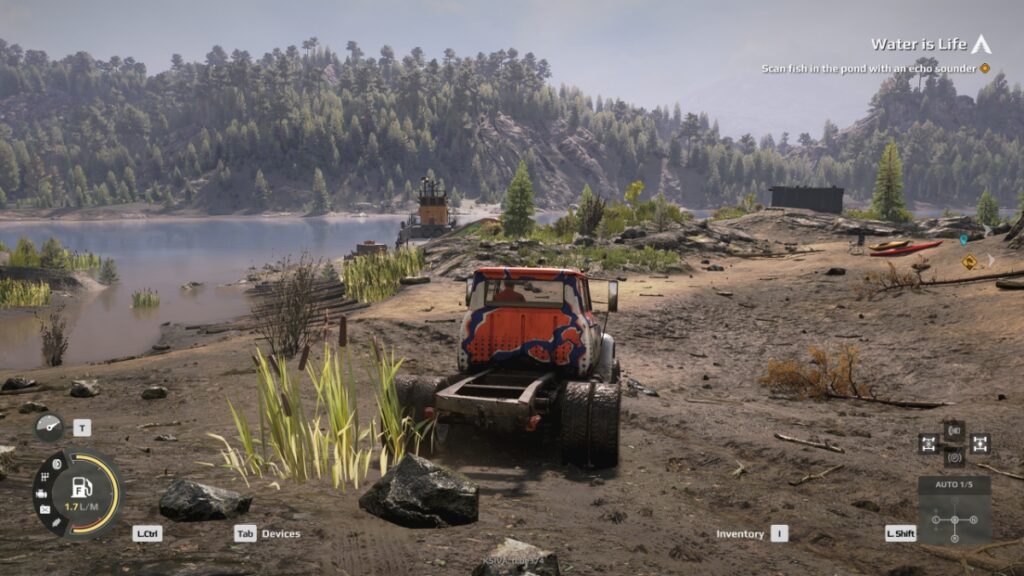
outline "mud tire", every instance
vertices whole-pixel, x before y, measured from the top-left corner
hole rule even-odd
[[[402,407],[407,409],[416,422],[420,422],[426,418],[425,412],[426,408],[434,406],[435,392],[442,388],[446,380],[439,377],[409,376],[397,376],[395,383],[399,403]]]
[[[597,382],[568,382],[566,386],[562,402],[561,421],[561,446],[563,460],[582,467],[607,468],[616,466],[618,462],[621,391],[619,385]]]

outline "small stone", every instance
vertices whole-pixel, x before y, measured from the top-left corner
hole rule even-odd
[[[846,274],[846,269],[839,267],[832,267],[827,270],[825,275],[830,276],[842,276]]]
[[[153,351],[165,351],[170,350],[171,346],[167,344],[159,343],[155,344],[151,347]]]
[[[23,414],[27,414],[35,412],[47,412],[48,408],[43,404],[31,401],[24,403],[19,409],[19,413]]]
[[[714,264],[705,268],[706,271],[713,272],[721,272],[725,270],[722,266],[715,264]]]
[[[146,400],[162,399],[167,397],[168,391],[166,387],[160,386],[150,386],[143,390],[141,397]]]
[[[99,388],[98,381],[94,379],[89,379],[87,380],[76,380],[72,381],[72,385],[70,391],[70,396],[78,398],[88,398],[97,396],[99,393]]]
[[[473,570],[472,576],[513,576],[531,574],[538,576],[558,576],[560,573],[556,554],[552,551],[544,550],[530,544],[510,538],[506,538],[503,543],[499,545],[489,553],[487,558]]]
[[[36,380],[17,376],[19,377],[12,377],[7,379],[0,390],[5,391],[10,391],[19,390],[35,386],[37,384]]]
[[[855,501],[851,504],[855,507],[866,510],[876,513],[880,512],[880,508],[879,504],[873,501],[864,499]]]
[[[169,442],[176,442],[179,440],[175,436],[168,434],[158,435],[155,439],[156,441]]]
[[[1004,394],[998,394],[997,396],[997,400],[999,401],[1003,401],[1007,399],[1007,396]]]

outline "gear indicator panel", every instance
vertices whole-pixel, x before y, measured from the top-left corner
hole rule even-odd
[[[123,496],[123,489],[117,468],[109,458],[94,451],[74,448],[69,448],[51,455],[38,470],[33,480],[33,505],[37,516],[46,528],[58,536],[72,540],[89,540],[101,534],[111,527],[117,518]]]
[[[986,476],[925,476],[918,479],[918,542],[938,546],[969,547],[985,544],[991,542],[991,478]]]

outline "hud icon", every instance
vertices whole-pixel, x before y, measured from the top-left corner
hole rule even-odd
[[[926,434],[919,434],[918,441],[918,453],[924,455],[931,455],[938,454],[939,434],[933,433],[928,433]]]

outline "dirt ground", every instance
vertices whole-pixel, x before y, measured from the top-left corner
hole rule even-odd
[[[226,398],[254,414],[256,402],[250,355],[257,343],[254,334],[224,333],[187,347],[175,337],[170,353],[111,364],[28,371],[43,387],[30,393],[0,396],[0,443],[17,445],[17,468],[0,485],[0,574],[234,575],[239,574],[467,575],[503,537],[510,536],[557,552],[563,574],[660,575],[940,575],[965,573],[957,563],[931,555],[915,544],[885,544],[884,525],[916,523],[917,476],[945,474],[940,458],[916,456],[917,433],[939,431],[944,418],[965,419],[968,431],[991,432],[995,448],[993,456],[972,459],[1018,475],[1024,472],[1024,392],[1020,387],[1022,335],[1021,292],[999,292],[992,283],[945,286],[858,299],[854,289],[868,272],[885,271],[885,259],[848,255],[846,238],[830,238],[805,254],[763,259],[714,258],[726,271],[703,272],[697,258],[687,260],[697,271],[666,278],[632,274],[621,284],[620,311],[609,319],[626,376],[660,393],[623,397],[621,465],[615,470],[591,471],[560,464],[556,444],[537,437],[503,437],[459,430],[435,459],[480,483],[480,518],[477,524],[434,531],[399,528],[360,511],[356,501],[365,488],[342,491],[317,482],[305,485],[256,479],[248,489],[233,473],[197,464],[218,461],[218,446],[207,431],[235,438]],[[38,442],[30,429],[34,416],[17,413],[27,399],[43,403],[66,419],[92,417],[93,437],[77,443],[115,458],[127,487],[119,526],[97,541],[84,544],[59,541],[43,530],[31,507],[30,476],[55,448]],[[357,350],[374,334],[394,347],[408,373],[443,374],[455,370],[456,321],[462,314],[463,284],[438,281],[404,289],[398,296],[350,317],[350,337]],[[809,344],[832,349],[855,345],[862,356],[857,376],[883,398],[953,402],[951,406],[922,411],[847,400],[814,401],[777,398],[757,382],[770,358],[807,357]],[[177,524],[159,516],[157,503],[164,489],[178,475],[256,496],[246,520],[264,528],[301,530],[301,539],[234,544],[231,521]],[[968,245],[983,262],[996,258],[993,268],[969,273],[958,264],[966,250],[953,240],[925,253],[933,267],[923,277],[949,278],[1020,268],[1019,256],[1006,250],[998,237]],[[993,541],[1024,537],[1024,482],[993,474]],[[770,524],[789,524],[790,543],[719,539],[716,531],[767,530]],[[69,380],[87,374],[101,380],[101,395],[87,400],[68,397]],[[132,544],[131,524],[164,524],[162,544]],[[773,433],[837,444],[844,454],[778,441]],[[145,402],[139,392],[152,383],[170,388],[168,399]],[[794,488],[788,482],[839,464],[844,468]],[[1002,559],[1022,561],[1024,546],[1000,551]],[[363,414],[370,414],[371,393],[362,389]],[[180,425],[140,429],[141,424],[178,421]],[[156,442],[155,436],[173,433],[179,442]],[[895,262],[903,270],[917,260],[912,255]],[[846,267],[844,276],[825,276],[826,269]],[[963,474],[989,474],[970,464]],[[732,475],[741,462],[747,473]]]

